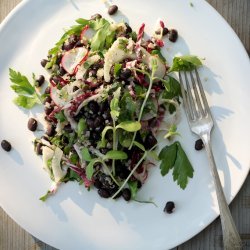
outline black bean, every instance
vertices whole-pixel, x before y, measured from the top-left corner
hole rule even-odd
[[[91,139],[95,140],[93,141],[98,141],[99,140],[101,136],[100,137],[100,133],[92,132],[91,135]]]
[[[48,87],[46,88],[44,93],[46,94],[50,94],[50,87]]]
[[[101,174],[99,179],[103,186],[104,187],[108,189],[112,189],[116,187],[116,186],[111,177],[105,174]]]
[[[80,39],[75,45],[75,47],[83,47],[84,45],[81,41]]]
[[[47,136],[42,136],[41,139],[45,139],[43,140],[49,141],[49,140]]]
[[[170,31],[169,29],[168,37],[171,42],[176,42],[177,38],[178,38],[178,34],[177,30],[173,29],[171,29]]]
[[[46,134],[51,137],[51,136],[55,135],[56,130],[55,132],[55,126],[50,123],[49,122],[47,129]]]
[[[76,35],[71,35],[68,40],[69,43],[75,44],[79,39],[80,38]]]
[[[53,111],[53,108],[51,107],[47,107],[47,105],[44,109],[45,114],[48,115]]]
[[[43,104],[47,103],[51,103],[52,101],[51,97],[49,96],[48,96],[44,99]]]
[[[130,69],[125,69],[125,70],[121,72],[120,77],[122,80],[126,80],[130,77],[132,73]]]
[[[56,61],[56,65],[60,65],[63,55],[61,53],[59,56],[58,54]]]
[[[103,131],[104,127],[102,126],[98,126],[100,127],[95,127],[95,131],[98,133],[101,133]]]
[[[131,33],[132,32],[132,28],[130,27],[128,23],[125,23],[126,29],[126,33]]]
[[[175,205],[173,201],[168,201],[165,206],[164,211],[165,212],[171,214],[173,211],[175,207]]]
[[[195,145],[195,149],[198,151],[203,149],[204,145],[202,139],[198,139],[197,141],[196,139]]]
[[[94,125],[93,123],[94,127],[96,127],[96,128],[104,125],[104,120],[101,116],[97,116],[94,121]]]
[[[112,196],[119,190],[116,188],[111,190],[110,191]],[[113,198],[116,199],[122,196],[122,192],[121,191],[117,194],[115,194],[117,195]]]
[[[102,17],[103,16],[98,13],[97,13],[91,16],[91,20],[101,19]]]
[[[29,130],[31,131],[35,131],[37,128],[38,123],[37,122],[34,118],[30,118],[28,121],[28,125],[27,125]]]
[[[122,195],[125,200],[128,201],[131,199],[131,193],[130,189],[126,188],[122,190]]]
[[[36,85],[39,87],[42,86],[43,82],[44,84],[45,78],[43,75],[40,75],[36,81]]]
[[[89,117],[86,121],[87,125],[89,128],[93,128],[94,126],[94,120],[90,118]]]
[[[110,196],[110,194],[108,190],[103,188],[102,188],[98,190],[98,194],[103,198],[109,198]]]
[[[42,143],[38,143],[36,146],[36,152],[38,155],[42,155],[43,149],[42,151],[43,144]]]
[[[109,109],[109,105],[107,101],[105,101],[101,103],[100,106],[100,112],[102,113],[107,110]]]
[[[58,71],[59,71],[59,75],[62,76],[66,74],[66,72],[64,68],[62,67],[60,67]]]
[[[73,92],[77,91],[79,88],[80,87],[74,86],[73,88]]]
[[[62,49],[68,51],[72,49],[73,49],[75,44],[71,43],[66,43],[66,41],[63,45]]]
[[[118,10],[118,6],[116,5],[111,5],[108,9],[108,14],[110,15],[114,15]]]
[[[48,62],[48,60],[46,59],[42,59],[41,62],[42,67],[45,67]]]
[[[150,133],[146,136],[145,140],[145,144],[144,144],[146,149],[150,149],[151,148],[155,145],[157,144],[157,140],[156,139],[152,133]]]
[[[162,36],[163,35],[164,36],[168,34],[169,32],[168,28],[164,27],[163,30]]]
[[[98,189],[102,188],[102,184],[99,179],[95,179],[94,184],[94,186]]]
[[[64,131],[69,133],[73,132],[73,131],[70,124],[69,124],[64,127]]]
[[[99,107],[98,103],[94,101],[90,101],[88,104],[88,108],[94,113],[98,113],[99,109]]]
[[[139,190],[142,186],[141,180],[140,182],[138,179],[137,183],[137,187]]]
[[[10,143],[8,141],[4,140],[1,141],[1,146],[5,151],[9,152],[10,151],[12,147]]]

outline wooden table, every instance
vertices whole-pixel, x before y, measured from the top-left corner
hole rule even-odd
[[[207,0],[229,23],[238,35],[250,55],[250,0]],[[45,250],[52,250],[53,248],[35,238],[24,230],[18,225],[0,208],[0,250],[36,250],[40,249]],[[243,249],[250,249],[250,177],[249,175],[242,188],[230,206],[234,218],[238,229],[245,245]],[[217,249],[222,249],[222,236],[220,222],[218,218],[215,221],[199,234],[190,240],[175,249],[184,250],[206,249],[210,250]],[[21,0],[0,0],[0,21],[2,21],[5,17]]]

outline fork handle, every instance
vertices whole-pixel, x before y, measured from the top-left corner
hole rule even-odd
[[[206,134],[201,135],[201,138],[204,144],[207,154],[214,182],[217,197],[219,208],[221,220],[223,238],[224,248],[226,250],[230,250],[241,249],[242,247],[242,242],[239,235],[234,222],[230,211],[224,194],[218,173],[211,146],[210,139],[210,133]]]

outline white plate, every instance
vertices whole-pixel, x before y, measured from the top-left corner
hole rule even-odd
[[[29,0],[21,3],[1,25],[0,34],[0,56],[1,60],[0,77],[0,138],[9,140],[14,148],[9,154],[0,149],[0,201],[3,208],[18,224],[39,239],[53,246],[62,249],[168,249],[178,245],[195,235],[216,218],[218,211],[215,193],[206,157],[204,152],[196,152],[193,147],[196,137],[192,135],[183,116],[180,128],[182,135],[180,139],[195,168],[195,175],[184,192],[175,185],[170,175],[162,178],[157,167],[151,171],[147,182],[139,194],[139,198],[146,199],[152,196],[159,207],[134,202],[116,201],[102,199],[93,191],[89,192],[81,186],[71,183],[61,186],[57,194],[45,203],[38,200],[50,186],[49,176],[42,170],[41,159],[33,153],[32,140],[34,136],[26,127],[28,116],[36,116],[36,109],[25,113],[12,103],[14,93],[10,90],[8,76],[8,67],[14,68],[29,76],[33,72],[46,74],[39,61],[47,55],[47,51],[61,36],[64,28],[73,24],[78,17],[88,18],[97,11],[107,17],[105,4],[99,0]],[[174,44],[166,42],[165,52],[168,52],[169,59],[177,53],[184,54],[194,54],[206,59],[201,74],[207,95],[216,123],[212,138],[215,157],[228,202],[233,199],[242,185],[248,173],[250,160],[249,151],[250,147],[250,121],[249,116],[250,70],[249,59],[237,36],[221,17],[205,1],[192,0],[194,7],[190,7],[190,1],[176,0],[145,1],[117,0],[120,11],[113,19],[120,20],[128,20],[133,28],[138,29],[141,23],[146,22],[146,32],[152,31],[158,18],[164,20],[167,26],[176,28],[180,35],[178,42]],[[163,213],[164,204],[171,199],[176,203],[176,211],[170,215]]]

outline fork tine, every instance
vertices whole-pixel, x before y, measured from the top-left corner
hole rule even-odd
[[[198,110],[197,111],[198,117],[204,116],[205,114],[204,110],[201,103],[200,97],[198,91],[196,82],[199,82],[197,81],[199,80],[195,81],[195,80],[192,72],[190,70],[190,76],[192,84],[192,85],[194,92],[195,97]]]
[[[204,115],[209,114],[212,118],[209,106],[207,100],[202,84],[197,70],[195,67],[195,72],[199,88],[199,89],[203,103],[204,107]]]
[[[187,95],[187,99],[189,103],[190,107],[190,110],[192,118],[193,119],[198,116],[197,110],[196,109],[194,100],[193,95],[191,89],[191,85],[188,79],[186,71],[184,71],[185,81],[186,81]]]
[[[187,98],[187,95],[185,90],[183,81],[182,76],[180,71],[179,73],[179,77],[181,90],[182,96],[184,107],[188,116],[189,120],[192,120],[193,118],[192,113],[191,115],[190,105]]]

